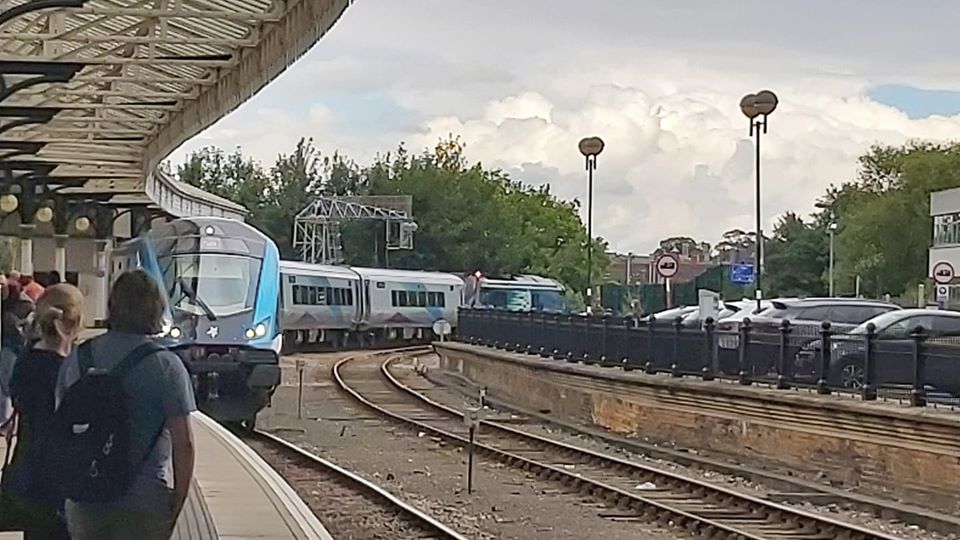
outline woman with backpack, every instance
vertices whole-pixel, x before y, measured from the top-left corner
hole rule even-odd
[[[80,330],[83,307],[83,297],[79,290],[71,285],[62,284],[47,289],[38,300],[34,321],[37,334],[32,347],[22,352],[15,364],[9,386],[10,395],[15,410],[16,438],[12,462],[4,469],[2,489],[7,517],[23,527],[26,539],[58,539],[67,537],[57,479],[51,476],[51,465],[58,451],[54,429],[56,386],[61,365],[71,354]]]

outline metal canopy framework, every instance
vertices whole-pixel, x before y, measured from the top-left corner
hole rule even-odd
[[[351,2],[347,0],[0,0],[0,159],[31,160],[54,165],[49,177],[86,178],[86,184],[70,186],[95,192],[115,191],[130,203],[152,204],[163,209],[164,202],[151,198],[150,179],[168,181],[155,167],[175,148],[253,95],[306,51],[331,28]],[[0,183],[10,185],[9,174]]]
[[[319,197],[295,216],[293,244],[304,262],[319,264],[338,264],[343,262],[340,229],[340,222],[350,220],[373,220],[384,221],[386,225],[387,249],[413,249],[413,234],[418,228],[412,217],[412,196],[369,196],[367,197]]]

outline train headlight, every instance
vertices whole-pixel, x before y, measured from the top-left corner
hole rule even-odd
[[[265,324],[261,323],[256,325],[255,330],[254,328],[256,337],[261,337],[265,336],[267,332],[267,328]]]
[[[255,330],[251,328],[248,328],[245,332],[245,336],[246,338],[251,340],[255,338],[256,336]]]
[[[182,330],[177,327],[172,327],[169,331],[169,336],[174,339],[179,339],[182,335]]]

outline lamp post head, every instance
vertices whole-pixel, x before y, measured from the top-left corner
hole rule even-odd
[[[760,113],[756,106],[756,94],[748,94],[743,97],[740,102],[740,109],[745,116],[751,119],[756,118]]]
[[[753,102],[754,107],[758,113],[765,116],[771,114],[776,108],[778,104],[778,98],[772,91],[764,90],[755,95]]]
[[[600,154],[604,148],[604,141],[598,137],[588,137],[583,139],[579,143],[579,151],[586,157],[594,157]]]

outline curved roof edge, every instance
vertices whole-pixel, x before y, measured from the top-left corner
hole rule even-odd
[[[146,177],[145,190],[148,197],[165,212],[176,217],[185,217],[204,216],[223,217],[242,221],[250,212],[243,206],[188,184],[175,180],[159,169],[156,169]]]

